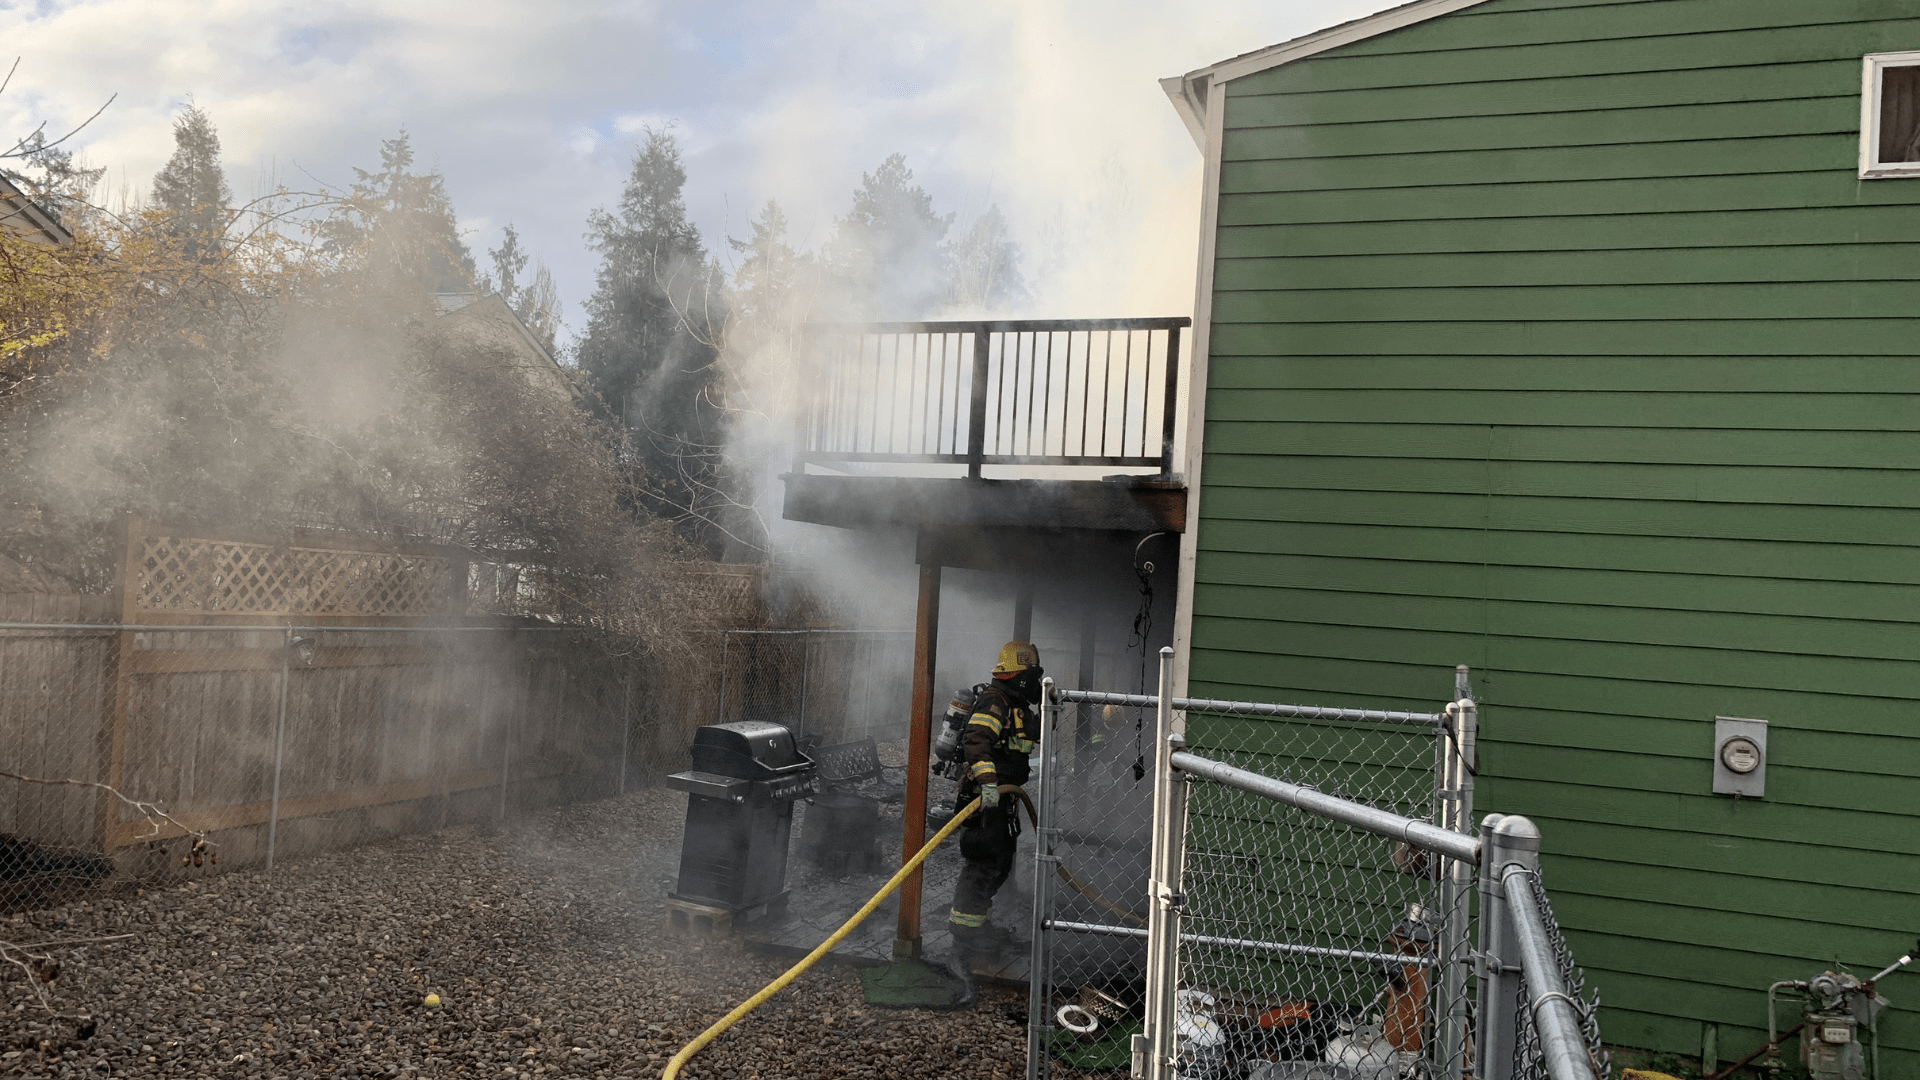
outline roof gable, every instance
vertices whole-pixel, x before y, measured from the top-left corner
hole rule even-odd
[[[1414,0],[1403,5],[1229,59],[1179,76],[1159,80],[1197,145],[1205,152],[1206,114],[1210,86],[1265,71],[1304,58],[1485,3],[1488,0]]]
[[[435,294],[434,300],[442,310],[444,324],[454,329],[484,334],[497,343],[509,346],[530,362],[523,367],[529,378],[571,398],[578,396],[573,383],[550,350],[536,337],[498,293],[480,295],[472,292]]]
[[[26,194],[4,177],[0,177],[0,231],[33,243],[49,245],[62,245],[72,242],[72,234],[49,213],[29,199]]]

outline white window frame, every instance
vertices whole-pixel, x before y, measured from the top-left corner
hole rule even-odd
[[[1863,83],[1861,113],[1861,134],[1858,175],[1862,179],[1920,177],[1920,161],[1884,163],[1878,160],[1880,141],[1880,100],[1884,69],[1891,67],[1920,66],[1920,51],[1867,54],[1863,59]]]

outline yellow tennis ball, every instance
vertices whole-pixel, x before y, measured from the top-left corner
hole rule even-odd
[[[431,1009],[440,1007],[441,1002],[439,996],[433,993],[428,993],[423,1000],[424,1007]]]

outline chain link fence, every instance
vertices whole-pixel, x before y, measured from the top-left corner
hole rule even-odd
[[[813,745],[834,745],[867,739],[892,740],[904,737],[905,718],[900,704],[909,698],[913,642],[911,633],[809,628],[801,629],[735,629],[720,631],[720,674],[716,709],[721,722],[762,721],[782,724]]]
[[[1443,1019],[1464,1008],[1462,990],[1435,976],[1464,960],[1467,890],[1457,888],[1442,858],[1405,843],[1393,844],[1346,824],[1219,784],[1194,784],[1188,790],[1176,1022],[1181,1038],[1181,1077],[1269,1080],[1345,1075],[1321,1067],[1343,1066],[1353,1075],[1459,1077],[1465,1065],[1465,1041],[1443,1037]],[[1210,702],[1186,708],[1186,745],[1203,757],[1412,819],[1439,821],[1443,814],[1444,714],[1392,714],[1306,709],[1282,717],[1249,703]]]
[[[1559,980],[1560,992],[1578,1017],[1581,1042],[1597,1076],[1612,1076],[1611,1058],[1602,1040],[1599,1018],[1600,1000],[1598,990],[1586,991],[1584,972],[1576,963],[1553,914],[1549,898],[1537,873],[1524,874],[1524,881],[1541,916],[1546,939]],[[1533,1004],[1541,995],[1541,987],[1532,986],[1522,971],[1514,1000],[1517,1026],[1512,1064],[1512,1080],[1556,1080],[1548,1066],[1549,1057]]]

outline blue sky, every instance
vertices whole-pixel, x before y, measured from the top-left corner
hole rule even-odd
[[[557,275],[569,322],[577,329],[596,263],[580,239],[589,210],[616,201],[636,142],[646,126],[672,125],[687,154],[689,208],[711,248],[722,248],[769,197],[786,204],[799,243],[813,247],[827,236],[864,172],[900,151],[942,209],[966,219],[998,202],[1024,246],[1034,313],[1061,317],[1182,314],[1191,309],[1200,157],[1155,80],[1390,6],[1385,0],[1103,0],[972,0],[966,3],[827,0],[555,3],[333,0],[89,0],[0,6],[0,25],[23,61],[0,106],[0,131],[79,120],[116,92],[116,103],[76,143],[89,163],[109,167],[109,198],[144,190],[171,150],[170,116],[189,98],[209,110],[221,132],[235,192],[351,182],[351,166],[376,163],[379,140],[406,126],[421,160],[441,168],[475,253],[495,244],[508,220]]]

